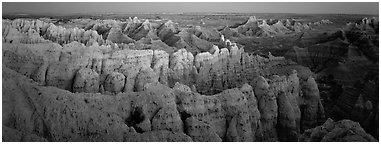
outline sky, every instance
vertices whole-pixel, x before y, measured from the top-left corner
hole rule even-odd
[[[106,13],[159,13],[163,12],[174,13],[200,12],[217,13],[223,12],[226,13],[298,13],[337,14],[374,14],[378,15],[379,9],[379,2],[267,2],[269,3],[263,2],[78,2],[52,2],[54,3],[46,2],[2,2],[2,10],[3,14],[15,13],[38,14],[76,14],[80,13],[84,14],[89,13],[95,13],[99,14]]]

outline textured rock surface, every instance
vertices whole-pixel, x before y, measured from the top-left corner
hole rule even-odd
[[[29,134],[23,133],[20,131],[10,128],[6,126],[3,126],[2,129],[2,138],[3,142],[44,142],[48,141],[44,138],[38,136],[34,134]]]
[[[371,136],[372,135],[366,133],[359,123],[354,122],[349,120],[343,120],[335,122],[332,119],[328,119],[324,124],[315,128],[306,130],[303,134],[300,139],[301,141],[310,142],[351,142],[355,141],[360,142],[374,142],[377,140]]]
[[[252,87],[248,84],[244,84],[241,88],[242,93],[246,96],[248,101],[249,117],[251,124],[251,128],[254,142],[258,137],[258,139],[262,138],[263,134],[262,131],[261,114],[258,108],[258,102],[257,98],[254,94],[254,91]]]
[[[166,130],[176,132],[183,132],[183,123],[180,118],[180,116],[176,108],[174,107],[165,107],[161,109],[155,114],[155,115],[152,120],[152,129],[155,130]]]
[[[227,135],[226,133],[227,141],[252,141],[252,136],[251,123],[250,123],[247,97],[239,90],[239,89],[235,88],[233,89],[229,89],[222,92],[217,95],[220,100],[222,104],[222,108],[225,110],[226,114],[226,118],[229,125],[227,129]]]
[[[192,140],[191,138],[183,133],[178,133],[169,131],[161,130],[159,131],[153,131],[142,133],[143,134],[136,133],[129,135],[124,138],[124,141],[129,142],[191,142]]]
[[[224,137],[226,133],[226,125],[225,111],[222,107],[221,101],[215,96],[203,96],[197,93],[180,91],[177,90],[175,91],[176,95],[176,99],[178,99],[177,106],[178,104],[178,109],[181,115],[184,115],[184,117],[188,116],[188,117],[192,116],[198,120],[205,123],[210,125],[213,130],[217,133],[220,138]]]
[[[303,93],[300,108],[302,116],[301,119],[301,130],[303,131],[307,129],[315,127],[320,124],[324,122],[325,115],[324,114],[324,110],[321,103],[319,91],[316,83],[314,79],[315,78],[310,77],[303,85],[302,83],[302,91]]]
[[[264,70],[263,74],[271,75],[275,70],[260,66],[272,64],[276,65],[283,60],[282,58],[274,59],[270,61],[258,56],[250,56],[244,53],[243,50],[238,48],[234,45],[225,49],[220,49],[215,46],[210,46],[212,57],[208,56],[208,52],[193,56],[189,49],[182,49],[170,55],[170,56],[163,51],[157,50],[112,50],[118,48],[111,44],[108,46],[101,46],[97,47],[92,45],[88,47],[81,45],[82,41],[72,40],[65,42],[63,50],[58,50],[57,61],[50,61],[50,55],[47,55],[48,61],[46,62],[42,61],[28,73],[37,73],[31,77],[42,83],[47,83],[47,85],[55,86],[72,91],[72,86],[71,81],[73,81],[76,71],[84,67],[94,69],[100,76],[100,82],[103,83],[108,75],[113,72],[118,72],[126,76],[126,79],[123,91],[134,91],[136,77],[141,69],[146,69],[150,66],[159,78],[160,82],[171,87],[177,82],[181,82],[190,86],[195,85],[199,92],[206,94],[214,94],[220,92],[225,89],[242,85],[246,78],[250,81],[252,76],[258,74],[262,75],[259,71]],[[204,29],[197,28],[191,31],[202,37],[208,33],[216,33],[214,32],[208,32]],[[135,26],[127,26],[132,32],[134,28],[143,27],[138,25],[138,20]],[[172,31],[176,31],[169,21],[166,27]],[[294,68],[291,64],[285,63],[286,67]],[[43,49],[42,52],[46,53],[51,50]],[[194,57],[199,57],[193,65]],[[55,29],[62,29],[64,33],[66,28],[54,28]],[[20,52],[17,53],[21,56],[26,55]],[[79,57],[84,53],[87,57]],[[217,67],[212,67],[212,65],[222,65]],[[60,70],[64,75],[58,75]],[[54,26],[50,26],[52,31]],[[52,40],[56,42],[62,40]],[[16,70],[19,68],[11,68]],[[9,61],[9,66],[12,65]],[[208,74],[208,71],[213,72]]]
[[[275,93],[277,99],[278,111],[278,119],[277,130],[278,136],[280,141],[298,141],[300,123],[300,119],[301,115],[298,103],[299,95],[299,80],[295,71],[294,73],[288,77],[280,77],[275,75],[271,80],[271,87]]]
[[[263,141],[276,141],[277,139],[277,135],[276,128],[278,113],[278,107],[276,99],[274,92],[270,91],[270,86],[266,80],[262,77],[259,77],[254,80],[254,92],[258,99],[258,108],[261,114],[261,120],[263,132],[263,138],[262,136]]]
[[[255,113],[249,110],[249,105],[248,98],[238,89],[230,89],[226,90],[221,93],[211,96],[204,96],[190,91],[190,88],[181,88],[180,84],[176,84],[175,89],[176,95],[179,101],[178,105],[179,107],[180,114],[185,115],[191,116],[207,125],[210,125],[211,129],[216,132],[221,139],[224,140],[225,136],[227,141],[252,141],[254,137],[252,133],[252,127],[256,129],[258,126],[256,125],[252,126],[251,120],[250,114]],[[259,117],[258,114],[252,117]],[[228,125],[228,127],[224,126]]]
[[[226,38],[238,37],[249,36],[268,37],[278,35],[282,35],[287,34],[293,31],[295,32],[299,32],[302,30],[306,29],[310,29],[313,27],[312,26],[324,24],[331,24],[327,21],[324,21],[314,22],[314,24],[310,23],[302,23],[293,19],[282,19],[278,20],[270,19],[258,19],[254,16],[250,16],[247,21],[241,24],[232,26],[225,27],[221,32],[222,34],[226,36]]]
[[[150,83],[157,81],[158,81],[158,77],[157,77],[155,72],[150,68],[146,68],[148,69],[144,69],[140,70],[140,71],[137,76],[135,82],[135,87],[136,91],[142,91],[145,84]]]
[[[3,73],[9,77],[3,79],[3,82],[9,85],[3,85],[3,125],[25,133],[34,134],[38,136],[43,137],[49,141],[123,141],[123,132],[128,129],[122,118],[111,111],[116,111],[117,107],[121,106],[120,109],[127,103],[119,105],[115,100],[99,95],[79,94],[75,95],[67,91],[51,87],[44,87],[38,86],[33,82],[6,68],[3,68]],[[107,107],[108,110],[99,110]],[[125,107],[125,110],[130,108]]]
[[[168,81],[169,86],[173,86],[176,82],[178,82],[189,85],[190,83],[191,85],[193,80],[192,73],[194,57],[192,54],[185,49],[181,49],[174,53],[170,56],[170,60],[169,67],[171,71],[169,76]]]
[[[124,75],[120,73],[116,72],[114,72],[110,74],[106,77],[104,85],[105,91],[108,91],[113,93],[117,93],[122,91],[124,87],[125,81],[126,80]]]
[[[43,56],[35,50],[31,49],[26,46],[22,44],[18,44],[14,45],[5,44],[2,49],[3,53],[3,63],[8,67],[28,77],[32,76],[38,69],[39,67],[43,66],[45,60],[46,61]]]
[[[232,118],[229,124],[229,126],[227,130],[227,141],[240,142],[246,142],[253,141],[252,133],[250,125],[249,117],[248,117],[247,113],[239,113]]]
[[[76,74],[74,79],[73,88],[73,92],[80,92],[93,93],[97,93],[99,90],[99,74],[93,70],[91,69],[83,68],[85,69],[80,69]]]
[[[190,117],[185,120],[185,133],[191,137],[193,141],[198,142],[219,142],[223,141],[221,139],[216,133],[210,125],[201,121],[200,121],[193,117]]]
[[[372,135],[378,134],[378,126],[373,125],[378,119],[378,81],[374,81],[377,70],[373,61],[375,25],[371,20],[365,19],[362,24],[325,37],[321,45],[304,48],[295,47],[284,57],[269,54],[252,55],[245,52],[242,45],[235,43],[237,37],[253,36],[268,37],[296,32],[330,22],[324,21],[312,24],[303,24],[295,20],[257,19],[253,16],[243,24],[218,30],[195,26],[180,28],[170,20],[140,20],[136,18],[125,20],[92,20],[70,19],[70,24],[60,21],[52,23],[52,19],[40,20],[3,20],[3,85],[3,134],[3,141],[166,141],[170,142],[183,141],[299,141],[375,141],[359,125],[348,121],[334,122],[328,121],[322,126],[315,128],[325,122],[325,115],[321,93],[315,78],[327,73],[338,72],[332,77],[342,85],[358,84],[351,87],[344,87],[344,91],[337,100],[341,104],[335,104],[329,114],[345,115],[357,121]],[[350,56],[336,68],[322,71],[316,77],[307,66],[319,70],[328,61],[341,55]],[[363,39],[370,43],[363,45],[355,39],[359,36],[359,31],[365,31],[370,36]],[[295,45],[315,43],[302,33]],[[351,50],[344,53],[345,48],[350,42]],[[349,72],[349,69],[362,69],[362,71]],[[302,66],[286,58],[290,58],[306,66]],[[360,76],[363,71],[368,74]],[[347,80],[354,76],[354,80]]]
[[[127,43],[125,44],[133,42],[134,40],[130,38],[126,35],[124,35],[120,29],[116,28],[111,28],[111,30],[110,30],[108,35],[107,40],[109,40],[114,43]]]

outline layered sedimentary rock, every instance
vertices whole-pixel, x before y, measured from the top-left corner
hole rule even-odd
[[[171,37],[176,33],[177,33],[178,29],[176,28],[174,23],[170,20],[168,20],[168,21],[164,23],[158,28],[157,33],[158,37],[165,42],[164,40],[166,40]]]
[[[100,74],[100,87],[108,89],[109,87],[105,85],[106,79],[108,84],[113,83],[118,83],[109,77],[110,73],[117,72],[123,74],[126,80],[119,80],[125,82],[125,84],[117,84],[123,86],[123,90],[110,90],[114,92],[140,90],[145,83],[152,82],[157,80],[163,84],[172,86],[177,82],[181,82],[190,86],[195,85],[199,93],[212,94],[220,92],[225,89],[239,86],[248,81],[251,81],[253,76],[263,75],[264,76],[270,76],[274,74],[287,75],[293,69],[297,69],[302,78],[306,77],[310,75],[308,71],[303,75],[304,70],[293,64],[281,57],[274,57],[264,58],[260,56],[251,56],[243,52],[243,49],[233,45],[227,48],[220,49],[216,46],[213,46],[213,55],[209,52],[201,53],[194,57],[191,53],[184,49],[178,51],[169,56],[166,52],[159,50],[113,50],[109,47],[93,46],[89,48],[75,42],[64,45],[63,49],[56,50],[57,55],[60,59],[52,61],[44,61],[46,56],[41,56],[39,64],[32,69],[29,73],[36,71],[40,76],[37,81],[46,82],[46,84],[69,90],[72,90],[72,83],[78,70],[82,68],[89,68]],[[49,53],[52,50],[44,49],[37,52]],[[22,53],[22,51],[17,51],[19,56],[25,55],[30,53]],[[27,50],[36,50],[28,47]],[[281,64],[285,66],[280,69]],[[11,68],[19,71],[18,68]],[[13,58],[9,57],[6,61]],[[147,69],[151,72],[146,73]],[[16,57],[15,59],[23,59]],[[6,50],[5,54],[8,54]],[[30,74],[25,75],[30,76]]]
[[[91,45],[95,42],[102,45],[103,41],[102,37],[96,31],[90,30],[85,31],[84,29],[74,28],[70,28],[68,29],[61,26],[57,26],[52,23],[48,23],[38,20],[32,20],[18,19],[13,21],[9,26],[8,24],[9,30],[2,35],[5,36],[5,40],[9,42],[17,41],[23,43],[39,43],[47,41],[45,40],[50,40],[56,42],[60,44],[64,44],[76,41],[83,43],[87,45]],[[16,29],[21,31],[19,33],[15,32]]]
[[[277,35],[282,35],[294,32],[300,32],[301,30],[308,29],[312,29],[312,25],[330,24],[330,22],[328,21],[322,21],[311,23],[302,23],[297,21],[293,19],[292,20],[288,19],[275,20],[271,19],[258,19],[254,16],[251,16],[247,21],[241,24],[237,24],[232,26],[228,26],[221,30],[220,32],[228,38],[239,37],[248,36],[265,37],[269,37]]]
[[[108,40],[109,40],[114,43],[125,43],[127,44],[132,42],[135,41],[127,36],[128,35],[123,34],[121,29],[115,28],[111,28],[108,34],[107,39]]]
[[[3,79],[3,103],[3,126],[16,135],[13,139],[9,134],[4,138],[8,141],[24,139],[31,141],[173,141],[298,141],[299,133],[316,126],[324,122],[324,113],[318,87],[310,70],[282,57],[277,57],[270,54],[263,56],[246,54],[243,48],[227,39],[216,31],[197,27],[178,30],[170,20],[163,24],[155,25],[147,20],[143,22],[135,18],[122,23],[118,21],[103,21],[84,29],[59,26],[39,21],[33,22],[35,26],[28,21],[19,20],[8,22],[3,35],[3,75],[10,76]],[[269,20],[259,21],[252,17],[245,26],[239,26],[237,32],[252,36],[256,30],[251,25],[258,24],[259,28],[264,31],[256,33],[265,36],[288,33],[296,22]],[[366,111],[368,115],[359,117],[368,126],[377,116],[373,97],[357,100],[353,115]],[[51,41],[42,43],[38,40],[24,40],[11,32],[15,30],[23,35],[30,29],[40,32],[40,37]],[[370,81],[363,89],[367,91],[375,86]],[[222,49],[210,42],[220,43]],[[13,45],[13,40],[20,42]]]
[[[276,119],[277,115],[284,117],[284,112],[278,114],[278,107],[294,107],[290,103],[294,104],[291,96],[287,99],[283,99],[278,95],[280,101],[286,101],[278,104],[276,95],[270,90],[281,91],[285,86],[292,95],[292,90],[297,89],[296,72],[287,79],[290,85],[279,85],[274,82],[269,85],[263,77],[258,79],[262,82],[253,82],[254,91],[250,85],[245,84],[241,89],[230,89],[218,94],[210,96],[201,95],[191,91],[191,89],[185,85],[175,84],[174,91],[158,82],[144,84],[143,92],[137,93],[116,94],[116,99],[108,96],[96,94],[82,94],[78,96],[68,92],[58,93],[53,91],[64,91],[59,89],[55,89],[48,91],[44,87],[40,87],[26,83],[24,88],[35,87],[38,89],[45,89],[40,94],[43,101],[48,98],[55,104],[57,108],[62,106],[55,99],[61,99],[67,103],[76,105],[75,101],[82,101],[78,105],[82,105],[81,107],[77,106],[70,110],[67,119],[84,117],[74,114],[81,109],[89,109],[90,113],[95,109],[94,114],[105,108],[106,112],[110,112],[117,111],[117,115],[111,115],[111,119],[105,114],[106,117],[98,120],[107,121],[112,119],[127,124],[122,127],[116,125],[108,128],[103,132],[84,139],[82,136],[75,134],[92,127],[81,128],[80,124],[71,124],[81,129],[74,129],[75,133],[66,132],[67,127],[58,127],[57,132],[52,129],[48,130],[49,133],[55,133],[53,138],[47,140],[68,141],[92,141],[98,140],[133,141],[160,141],[191,140],[182,134],[182,121],[186,120],[184,132],[188,134],[194,141],[252,141],[259,138],[264,141],[273,140],[279,140],[275,137],[277,133],[276,123],[280,123],[287,126],[286,122]],[[212,137],[201,137],[193,130],[201,125]],[[165,130],[161,132],[168,132],[168,136],[160,137],[157,134],[158,130]],[[50,106],[50,103],[40,103],[37,110],[41,107]],[[5,81],[11,84],[15,78],[10,78]],[[11,71],[6,68],[6,74],[12,76]],[[128,136],[117,133],[127,131]],[[292,120],[298,118],[285,114]],[[92,131],[99,131],[99,128],[94,127]],[[42,118],[43,123],[48,120],[46,116],[46,119]],[[194,122],[188,122],[191,116]],[[4,117],[6,121],[13,118]],[[60,129],[65,133],[57,133]],[[97,127],[103,128],[102,126],[97,123]],[[48,127],[54,123],[47,123]],[[21,115],[10,114],[16,117]],[[113,134],[113,137],[109,137],[108,134]],[[141,137],[150,137],[148,140]],[[66,123],[64,118],[60,121]],[[20,97],[26,96],[20,93]],[[120,129],[125,127],[125,131]],[[8,85],[11,87],[17,85]],[[38,95],[38,91],[34,94]],[[8,111],[12,113],[16,111]]]
[[[290,58],[291,59],[299,64],[310,67],[312,71],[317,72],[319,72],[337,64],[341,59],[343,57],[347,54],[348,49],[347,48],[349,44],[341,39],[337,38],[331,41],[325,42],[324,42],[316,44],[308,45],[304,48],[301,48],[296,46],[295,45],[293,49],[288,51],[285,55],[286,58]]]
[[[180,119],[185,116],[193,117],[204,123],[206,129],[208,124],[211,129],[207,131],[213,131],[219,136],[214,138],[210,141],[221,141],[218,139],[232,141],[252,141],[258,136],[266,136],[267,128],[276,129],[274,124],[278,121],[273,117],[277,115],[277,107],[271,107],[276,103],[275,96],[270,97],[269,92],[261,94],[262,85],[258,84],[254,85],[255,97],[252,89],[247,84],[240,89],[233,89],[227,90],[219,94],[211,96],[205,96],[192,92],[188,86],[179,86],[179,83],[174,89],[178,92],[172,93],[172,90],[157,82],[151,83],[145,85],[143,91],[139,96],[128,92],[126,97],[122,94],[116,95],[117,99],[106,96],[98,95],[93,96],[88,94],[83,94],[79,97],[67,92],[61,93],[58,97],[65,97],[65,103],[74,103],[77,99],[81,99],[85,106],[89,104],[96,108],[100,108],[115,103],[110,101],[120,100],[128,98],[131,104],[122,104],[127,107],[118,108],[118,104],[107,108],[106,111],[111,111],[119,109],[123,111],[121,115],[122,120],[126,122],[128,126],[133,127],[138,132],[146,133],[150,131],[163,130],[178,132],[182,132],[182,123]],[[74,136],[63,139],[59,137],[49,140],[57,140],[82,141],[74,138],[79,136]],[[40,93],[43,98],[47,95],[51,96],[54,91],[64,91],[59,89]],[[179,114],[176,110],[175,99],[175,94],[179,102],[177,102]],[[101,102],[93,98],[102,99],[102,106],[93,102]],[[73,112],[87,107],[74,107]],[[256,102],[255,99],[259,99],[258,101],[259,111],[255,106]],[[11,83],[12,78],[5,82]],[[152,129],[145,126],[152,125]],[[138,139],[127,139],[130,140],[138,141]],[[7,74],[12,70],[6,70]],[[102,140],[99,136],[96,140]],[[45,88],[43,87],[36,87],[39,89]],[[273,136],[267,135],[275,140]],[[49,103],[42,103],[43,106]],[[57,108],[61,105],[57,103]],[[268,126],[273,124],[273,128]],[[264,130],[259,130],[262,126]],[[192,131],[185,130],[187,133]],[[67,129],[62,126],[61,129]],[[30,86],[35,87],[32,83]],[[21,92],[20,96],[24,96]],[[276,112],[271,114],[270,112]],[[61,134],[55,135],[60,136]],[[71,98],[78,97],[74,99]],[[52,97],[55,100],[56,98]]]
[[[203,39],[207,41],[214,42],[220,42],[221,35],[217,30],[204,28],[199,26],[197,26],[191,29],[189,29],[189,32],[193,34],[201,39]]]
[[[348,23],[346,27],[342,30],[334,33],[317,37],[313,37],[302,40],[307,45],[313,45],[307,48],[298,48],[300,58],[299,56],[297,61],[301,64],[310,63],[322,63],[318,65],[313,64],[315,68],[313,70],[320,73],[317,74],[322,77],[319,81],[320,82],[319,89],[322,94],[324,94],[324,101],[328,116],[335,120],[348,119],[358,122],[363,126],[366,131],[377,137],[376,130],[378,128],[372,127],[367,127],[370,121],[376,121],[374,113],[379,110],[376,108],[366,109],[365,106],[367,101],[374,104],[378,102],[378,94],[376,94],[378,82],[378,64],[375,60],[378,55],[376,43],[378,43],[378,35],[375,31],[378,27],[373,25],[378,22],[374,19],[363,19],[359,24]],[[368,121],[365,120],[365,117],[369,117]],[[328,48],[331,50],[323,50]],[[303,55],[305,54],[310,55],[310,56]],[[309,56],[311,59],[307,60]],[[319,43],[314,45],[313,43]]]
[[[20,46],[25,46],[24,50],[36,51],[36,56],[26,56],[34,53],[19,51],[15,51],[12,57],[10,52],[15,49],[12,47],[3,49],[4,52],[6,65],[15,70],[25,74],[25,75],[36,79],[36,81],[72,91],[74,79],[78,70],[82,68],[87,68],[91,69],[100,75],[99,88],[102,84],[104,88],[109,89],[112,83],[119,83],[117,90],[109,90],[113,92],[124,92],[136,90],[141,90],[142,86],[146,83],[152,82],[156,80],[166,85],[172,86],[177,82],[181,82],[190,86],[195,85],[199,92],[206,94],[214,94],[228,88],[231,88],[242,85],[245,81],[250,81],[254,75],[267,75],[277,74],[284,75],[291,72],[295,67],[287,62],[285,64],[283,58],[270,57],[269,59],[258,56],[249,56],[240,49],[235,46],[230,47],[230,50],[226,48],[220,49],[214,45],[214,54],[207,52],[196,55],[195,60],[192,54],[184,49],[178,51],[169,56],[166,52],[159,50],[112,50],[108,47],[86,47],[78,43],[65,44],[63,48],[57,48],[53,53],[58,57],[50,57],[53,51],[49,49],[37,50],[25,44],[20,44]],[[108,76],[114,72],[121,73],[125,78],[118,79],[119,82]],[[281,65],[278,63],[284,63],[287,68],[281,72],[270,65]],[[22,61],[24,55],[29,58],[38,58],[41,60],[34,60]],[[36,63],[35,66],[26,66],[31,62]],[[38,52],[49,54],[50,55],[40,55]],[[121,85],[124,90],[119,90]],[[23,68],[28,67],[31,69]]]
[[[213,44],[210,42],[199,38],[193,34],[186,31],[187,30],[183,30],[178,33],[179,34],[174,35],[175,38],[170,38],[172,39],[176,39],[176,42],[172,45],[171,45],[168,43],[167,43],[169,46],[173,46],[179,48],[184,48],[191,52],[191,53],[195,55],[195,54],[208,51],[212,48]]]
[[[115,99],[106,95],[94,94],[75,94],[56,88],[38,86],[33,82],[5,67],[3,72],[9,77],[2,80],[9,85],[3,87],[4,102],[3,125],[22,132],[23,138],[28,134],[33,134],[45,138],[49,141],[148,141],[148,139],[139,139],[146,137],[152,137],[153,141],[179,141],[177,140],[191,141],[189,137],[183,134],[174,132],[175,129],[160,132],[155,130],[143,134],[139,134],[134,130],[136,126],[127,127],[132,123],[140,124],[142,122],[130,117],[134,115],[132,107],[142,107],[144,117],[142,121],[148,120],[149,122],[153,118],[153,125],[157,125],[155,121],[159,121],[158,117],[167,116],[165,113],[169,112],[163,107],[169,107],[176,109],[174,95],[170,96],[170,91],[165,91],[161,94],[152,92],[158,92],[155,85],[147,86],[147,90],[139,96],[133,93],[117,95]],[[180,115],[173,115],[176,120],[181,123]],[[161,138],[157,133],[169,133]],[[170,129],[173,125],[169,124],[165,129]],[[164,115],[160,112],[155,114],[160,108]],[[40,141],[41,139],[25,139]],[[163,87],[158,87],[158,89],[163,89]],[[183,127],[179,126],[180,130]]]

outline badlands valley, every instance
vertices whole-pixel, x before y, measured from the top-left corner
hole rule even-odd
[[[378,67],[379,29],[378,16],[354,15],[251,14],[250,14],[125,14],[57,16],[5,15],[2,22],[2,141],[48,141],[55,142],[78,141],[151,141],[155,142],[162,141],[175,142],[184,141],[205,142],[288,141],[378,141],[379,124],[379,72]]]

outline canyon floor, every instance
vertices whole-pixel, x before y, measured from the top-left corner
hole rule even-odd
[[[379,141],[379,50],[379,30],[378,15],[289,14],[195,13],[167,14],[94,14],[50,16],[42,15],[3,15],[2,30],[2,141],[29,142],[41,141],[60,142],[124,141],[129,142],[248,142],[252,141],[267,142],[284,142],[288,141],[311,142],[356,141],[372,142]]]

